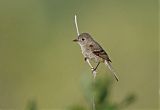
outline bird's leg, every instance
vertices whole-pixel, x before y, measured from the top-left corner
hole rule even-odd
[[[97,71],[96,73],[96,70],[91,64],[88,58],[85,57],[85,61],[87,61],[87,62],[91,68],[94,79],[95,79]],[[98,67],[97,65],[96,68]],[[98,65],[99,65],[99,64],[98,63]]]
[[[98,63],[94,69],[93,71],[96,71],[100,63],[99,61]]]

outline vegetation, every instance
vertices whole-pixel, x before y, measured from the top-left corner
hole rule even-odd
[[[93,109],[93,100],[91,100],[94,96],[94,100],[95,108],[97,110],[121,110],[125,108],[131,104],[135,101],[135,96],[134,94],[130,94],[125,97],[121,102],[117,103],[115,103],[111,102],[111,97],[110,99],[111,92],[111,88],[113,83],[114,82],[108,79],[104,78],[105,79],[98,79],[94,81],[96,82],[90,82],[86,81],[85,84],[88,85],[84,87],[84,94],[86,101],[90,106],[88,107],[83,105],[77,104],[78,105],[73,105],[68,109],[71,110],[89,110]],[[89,84],[86,84],[87,83]]]

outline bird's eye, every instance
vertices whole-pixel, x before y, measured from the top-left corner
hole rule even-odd
[[[86,39],[82,38],[82,42],[83,41]]]

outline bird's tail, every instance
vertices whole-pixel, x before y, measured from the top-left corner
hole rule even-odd
[[[105,61],[106,66],[108,66],[108,67],[113,74],[117,81],[119,80],[119,79],[114,70],[110,62],[106,60]]]

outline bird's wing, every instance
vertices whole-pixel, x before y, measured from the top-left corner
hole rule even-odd
[[[109,59],[109,57],[102,47],[96,42],[94,43],[96,44],[91,44],[89,45],[91,49],[91,50],[93,53],[94,54],[97,56],[98,56],[110,62],[112,61]]]

